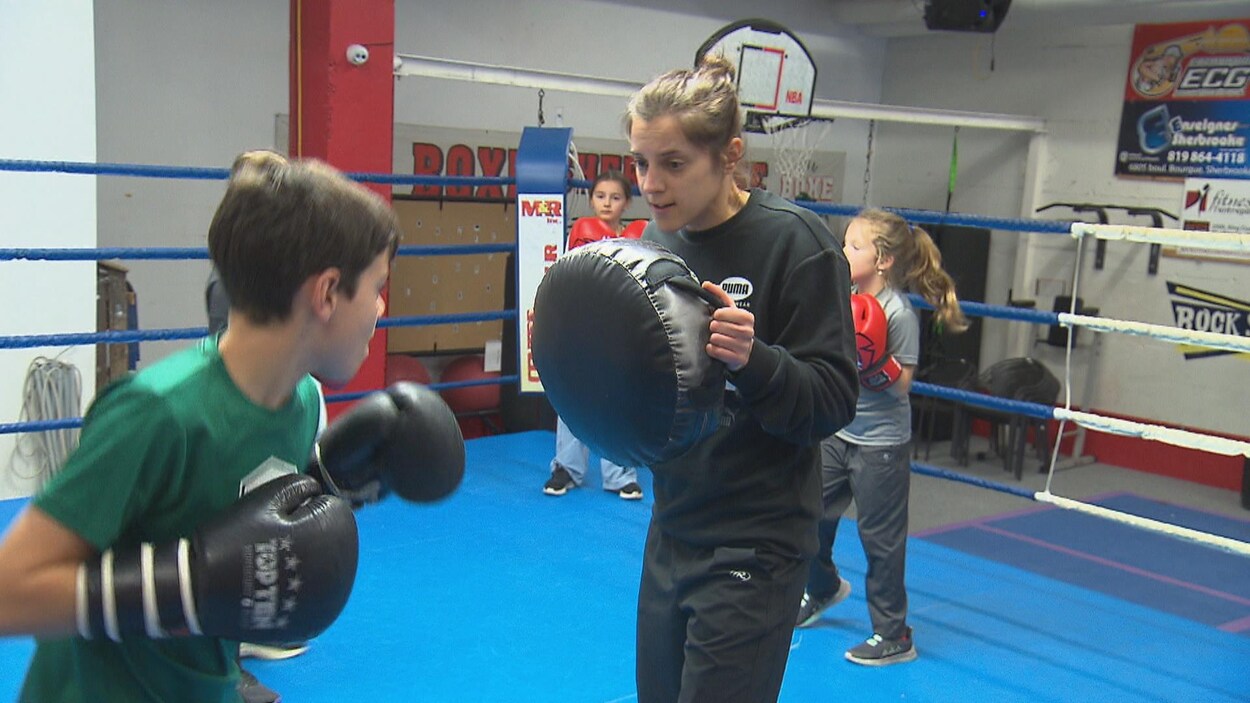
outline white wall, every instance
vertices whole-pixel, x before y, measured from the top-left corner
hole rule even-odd
[[[506,0],[484,0],[455,4],[415,0],[396,0],[396,49],[402,53],[633,80],[641,83],[666,70],[692,64],[696,48],[719,28],[736,19],[761,16],[760,6],[738,0],[723,2],[712,11],[693,0],[673,0],[650,8],[641,3],[544,0],[519,3]],[[423,79],[405,78],[396,85],[396,122],[467,128],[518,130],[520,126],[537,125],[537,90]],[[822,14],[809,14],[818,3],[782,0],[770,4],[767,17],[794,29],[814,56],[818,69],[817,97],[831,99],[875,101],[878,97],[884,43],[842,31]],[[547,91],[544,113],[550,127],[557,109],[562,109],[565,124],[586,137],[621,138],[620,119],[626,102],[621,98],[589,96]]]
[[[98,5],[96,15],[99,160],[113,162],[224,167],[243,149],[275,146],[275,116],[288,112],[289,3],[222,0],[211,3],[153,3],[140,0],[115,0]],[[556,0],[445,2],[433,0],[396,0],[396,48],[403,53],[644,81],[661,71],[692,63],[695,49],[717,29],[735,19],[759,15],[756,4],[735,0],[706,9],[696,0],[653,4]],[[99,246],[204,246],[207,227],[224,185],[218,181],[100,178],[99,183]],[[516,132],[537,122],[538,91],[406,77],[395,84],[395,118],[398,123]],[[780,0],[769,16],[800,31],[819,66],[817,97],[867,101],[877,100],[884,43],[844,33],[821,14],[808,14],[816,4],[802,0]],[[201,287],[209,269],[206,261],[136,261],[129,264],[139,303],[139,325],[142,329],[187,327],[206,323]],[[547,126],[555,126],[558,111],[579,136],[621,139],[619,123],[625,100],[548,91],[544,105]],[[829,151],[846,150],[853,173],[846,196],[857,201],[863,154],[862,124],[837,124]],[[185,346],[187,342],[142,343],[141,367]]]
[[[1180,185],[1118,180],[1110,175],[1131,26],[1068,29],[1015,35],[1006,22],[994,46],[995,71],[989,72],[990,37],[940,33],[888,43],[834,26],[822,3],[808,0],[770,2],[766,15],[795,29],[817,58],[817,97],[1041,116],[1049,120],[1048,152],[1039,200],[1107,200],[1176,210]],[[95,7],[96,121],[99,161],[226,167],[239,150],[274,145],[275,116],[287,111],[289,5],[284,2],[149,3],[141,0],[114,0]],[[396,46],[401,52],[644,81],[663,70],[690,64],[694,50],[713,31],[733,20],[763,14],[758,3],[744,0],[396,0]],[[1247,428],[1230,413],[1231,388],[1245,384],[1250,367],[1233,358],[1184,363],[1172,348],[1125,337],[1106,337],[1106,358],[1090,404],[1109,410],[1243,434]],[[57,141],[46,145],[28,138],[54,122],[38,111],[4,120],[24,120],[0,137],[31,158],[82,157],[67,153],[65,120],[91,122],[90,90],[48,90],[47,85],[65,86],[90,60],[90,10],[67,0],[17,12],[30,4],[5,0],[5,56],[40,55],[41,61],[10,60],[0,76],[21,81],[57,114]],[[99,246],[200,246],[223,185],[216,181],[98,178]],[[1246,289],[1245,269],[1164,258],[1159,275],[1145,277],[1145,248],[1112,244],[1106,271],[1086,271],[1082,293],[1109,316],[1170,323],[1164,280],[1175,279],[1235,294]],[[422,125],[515,131],[537,122],[537,91],[406,77],[396,83],[395,121]],[[950,157],[950,130],[884,125],[876,136],[872,203],[941,209],[945,200],[945,176]],[[960,134],[960,178],[953,209],[992,215],[1019,216],[1023,200],[1025,138],[964,130]],[[205,261],[130,262],[142,329],[202,325]],[[1016,235],[995,233],[988,300],[1003,303],[1008,288],[1031,289],[1038,278],[1068,278],[1073,244],[1060,237],[1026,236],[1017,257]],[[578,136],[617,139],[623,100],[548,92],[544,104],[547,125],[558,115]],[[52,227],[45,218],[70,214],[64,188],[89,188],[90,177],[2,176],[50,197],[40,184],[56,183],[56,207],[42,207],[40,243],[64,245],[86,228]],[[842,119],[834,126],[829,150],[847,152],[845,194],[848,203],[861,201],[867,124]],[[984,352],[1006,354],[1011,350],[1011,323],[991,324]],[[49,8],[75,8],[58,16],[45,37],[20,26],[28,14],[51,22]],[[51,309],[61,305],[39,304],[37,322],[7,318],[21,332],[43,331]],[[186,343],[144,343],[141,364],[148,364]],[[60,324],[46,330],[94,329],[94,320]],[[45,270],[21,294],[49,285]],[[1211,384],[1207,394],[1189,392],[1195,382]],[[1012,276],[1018,257],[1029,269]],[[5,227],[6,239],[27,228]],[[1050,348],[1031,351],[1054,361]]]
[[[993,43],[995,70],[990,73],[991,38],[983,35],[940,33],[890,42],[882,95],[884,103],[1038,116],[1047,120],[1048,133],[1037,202],[1093,202],[1155,207],[1178,213],[1183,185],[1113,177],[1123,87],[1132,37],[1132,26],[1070,27],[1051,31],[1013,32],[1009,18]],[[1083,332],[1073,385],[1074,401],[1105,411],[1243,435],[1250,434],[1250,425],[1239,410],[1250,378],[1250,364],[1232,357],[1186,362],[1174,345],[1123,335],[1101,335],[1099,347],[1086,346],[1093,336]],[[1147,276],[1147,245],[1109,244],[1105,270],[1093,271],[1091,243],[1086,251],[1079,290],[1087,305],[1098,306],[1103,316],[1173,325],[1166,281],[1178,281],[1241,298],[1250,292],[1250,269],[1242,265],[1161,258],[1158,275]],[[933,207],[945,194],[945,180],[936,174],[949,162],[950,139],[911,131],[881,149],[895,154],[873,196],[891,205]],[[994,176],[976,186],[961,179],[953,210],[983,214],[1019,216],[1024,148],[982,135],[983,153],[975,157],[965,151],[965,129],[960,134],[960,166]],[[1039,308],[1050,310],[1056,286],[1070,286],[1076,245],[1068,236],[1021,235],[1019,265],[1009,269],[1002,259],[990,273],[991,281],[1011,281],[1019,297],[1037,297]],[[1044,360],[1056,371],[1063,370],[1063,350],[1031,343],[1032,335],[1044,336],[1044,329],[1012,323],[998,325],[988,345],[1003,351],[1001,356],[983,355],[982,366],[1008,354],[1027,353]],[[1015,234],[994,232],[994,247],[1017,238]],[[1059,208],[1044,215],[1058,219],[1081,219]],[[1148,220],[1121,216],[1111,222],[1149,224]],[[901,155],[924,165],[919,176]],[[1009,339],[1008,326],[1016,330],[1016,340]],[[987,302],[1003,303],[1001,295]]]
[[[96,161],[92,3],[86,0],[48,0],[39,4],[17,0],[0,0],[0,95],[5,108],[0,109],[0,159]],[[95,179],[91,176],[0,172],[0,247],[96,247]],[[26,262],[0,261],[0,300],[5,301],[0,321],[0,336],[94,331],[96,324],[94,262]],[[85,390],[95,387],[95,347],[0,350],[0,423],[19,422],[26,371],[35,357],[60,355],[60,360],[79,368]],[[35,487],[34,468],[14,454],[17,434],[0,435],[0,499],[27,494]]]
[[[666,70],[692,65],[696,48],[720,28],[739,19],[762,16],[757,3],[734,0],[715,4],[686,0],[667,2],[604,2],[547,0],[519,3],[506,0],[487,0],[454,4],[398,0],[396,4],[396,49],[401,53],[622,79],[643,83]],[[397,123],[475,129],[515,131],[538,124],[538,94],[532,89],[408,77],[396,83],[395,116]],[[771,3],[765,16],[794,30],[812,55],[817,67],[816,98],[870,102],[879,101],[884,42],[855,34],[833,24],[819,2],[782,0]],[[542,104],[546,126],[572,126],[576,138],[623,139],[620,120],[625,108],[625,99],[547,91]],[[847,177],[842,191],[849,202],[861,201],[866,124],[840,120],[832,127],[821,150],[847,153]],[[749,135],[748,148],[771,148],[769,136]]]
[[[112,0],[94,5],[84,0],[0,1],[1,94],[25,109],[0,111],[0,153],[4,157],[227,168],[239,151],[275,146],[275,117],[288,111],[289,3],[246,0],[158,3],[141,0]],[[714,31],[734,20],[761,15],[759,4],[740,0],[711,3],[694,0],[614,2],[582,0],[480,1],[396,0],[396,48],[404,53],[645,81],[663,71],[692,63],[695,50]],[[221,181],[18,174],[0,174],[0,236],[5,246],[203,247],[209,222],[224,187]],[[27,305],[11,305],[1,324],[6,335],[95,330],[93,263],[0,263],[0,289],[9,301],[36,301]],[[796,30],[818,62],[817,98],[873,102],[879,99],[885,42],[852,34],[832,24],[821,3],[808,0],[778,0],[767,7],[769,17]],[[537,123],[537,91],[407,77],[396,84],[395,120],[400,123],[515,132]],[[145,330],[205,325],[203,290],[207,261],[126,261],[138,301],[138,325]],[[556,114],[582,138],[619,139],[624,100],[551,92],[545,98],[547,125],[556,125]],[[835,124],[826,150],[847,152],[846,200],[861,201],[866,125],[846,121]],[[34,352],[0,352],[0,422],[17,422],[22,378]],[[94,350],[85,346],[67,354],[82,371],[88,401],[94,387]],[[188,345],[189,341],[142,343],[140,367]],[[12,453],[12,436],[0,436],[0,459]],[[0,494],[13,482],[7,470]]]

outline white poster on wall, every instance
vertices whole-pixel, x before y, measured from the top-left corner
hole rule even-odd
[[[564,199],[562,195],[542,194],[519,194],[517,215],[518,267],[517,274],[518,314],[521,324],[518,345],[520,357],[520,392],[542,392],[542,386],[533,359],[531,342],[535,300],[537,289],[547,270],[562,253],[564,238]]]
[[[1191,178],[1185,180],[1184,192],[1181,210],[1181,228],[1185,230],[1250,234],[1250,180],[1239,180]],[[1171,247],[1164,250],[1165,254],[1177,257],[1245,263],[1250,263],[1250,254],[1193,247]]]

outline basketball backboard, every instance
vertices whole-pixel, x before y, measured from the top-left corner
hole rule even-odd
[[[696,54],[695,65],[706,55],[715,54],[727,58],[735,67],[738,79],[740,101],[748,114],[748,129],[759,132],[758,125],[763,117],[773,115],[802,119],[809,117],[816,78],[816,67],[803,43],[785,27],[769,20],[749,19],[735,22],[719,30],[700,46]]]

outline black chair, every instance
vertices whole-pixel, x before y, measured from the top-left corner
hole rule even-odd
[[[1049,421],[1012,412],[956,403],[951,455],[966,467],[968,460],[968,442],[971,432],[971,424],[974,419],[982,419],[990,423],[990,449],[1002,458],[1005,470],[1011,472],[1018,481],[1022,476],[1028,433],[1034,431],[1034,446],[1040,458],[1045,458],[1049,449],[1048,432]],[[1059,380],[1040,362],[1032,358],[1022,357],[1006,359],[995,363],[978,376],[973,391],[1001,398],[1050,405],[1056,404],[1061,387]]]
[[[915,415],[914,426],[916,430],[914,434],[913,458],[920,458],[920,447],[924,445],[924,459],[928,461],[932,442],[941,435],[946,435],[943,429],[948,430],[953,440],[955,405],[954,401],[928,396],[912,395],[912,405]],[[975,366],[968,360],[961,358],[948,358],[936,360],[915,372],[914,381],[971,391],[974,386],[977,373]],[[950,422],[951,428],[939,428],[939,418]]]

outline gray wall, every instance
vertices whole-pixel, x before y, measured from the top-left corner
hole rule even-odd
[[[274,115],[288,110],[288,2],[233,0],[165,3],[142,0],[116,0],[96,4],[95,37],[99,161],[227,168],[236,154],[249,148],[273,148]],[[106,247],[205,247],[207,226],[224,189],[223,181],[99,178],[99,244]],[[129,278],[139,298],[139,326],[144,329],[192,327],[207,324],[202,289],[210,267],[206,261],[133,261]],[[141,364],[147,364],[185,346],[188,342],[154,342],[141,345]]]

